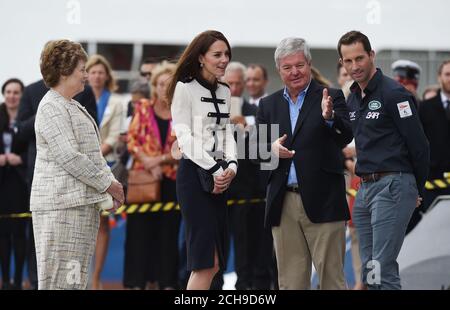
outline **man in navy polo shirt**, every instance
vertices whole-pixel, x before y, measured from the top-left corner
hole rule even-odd
[[[376,68],[374,62],[375,54],[366,35],[356,31],[351,31],[342,36],[338,44],[338,50],[341,62],[354,81],[348,101],[349,114],[354,134],[358,159],[355,173],[361,177],[362,182],[356,198],[353,213],[353,221],[356,227],[360,243],[360,251],[362,263],[362,281],[370,289],[401,289],[397,260],[403,242],[407,225],[415,208],[421,203],[421,196],[428,173],[429,161],[429,146],[418,116],[415,99],[413,95],[397,82],[383,75],[380,69]]]

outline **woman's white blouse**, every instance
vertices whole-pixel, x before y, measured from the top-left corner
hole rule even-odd
[[[185,156],[204,169],[209,171],[215,176],[220,175],[224,170],[217,164],[216,159],[223,159],[227,161],[228,167],[237,173],[237,157],[236,144],[234,139],[233,130],[229,117],[231,96],[229,88],[225,84],[218,83],[216,90],[211,86],[193,79],[192,81],[184,83],[178,82],[175,89],[171,107],[173,126],[181,152]]]

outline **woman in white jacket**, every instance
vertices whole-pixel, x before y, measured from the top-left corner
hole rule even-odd
[[[186,289],[208,289],[215,274],[226,267],[224,256],[227,227],[227,209],[225,193],[237,171],[236,145],[230,126],[229,114],[230,108],[230,91],[227,85],[219,82],[218,78],[223,76],[231,57],[230,45],[222,33],[215,31],[205,31],[197,36],[186,49],[177,64],[177,68],[168,90],[168,96],[171,107],[174,128],[183,157],[180,161],[177,177],[177,194],[186,228],[187,268],[192,272]],[[202,179],[208,179],[208,173],[212,188],[207,192],[201,182]]]

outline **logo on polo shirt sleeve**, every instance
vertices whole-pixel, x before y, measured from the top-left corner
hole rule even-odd
[[[397,107],[399,112],[400,117],[403,118],[409,117],[412,116],[412,111],[410,105],[408,101],[402,101],[404,102],[397,103]]]

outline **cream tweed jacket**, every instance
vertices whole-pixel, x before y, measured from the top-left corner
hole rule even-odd
[[[35,123],[37,156],[31,193],[30,207],[31,211],[42,211],[62,209],[93,204],[106,199],[106,191],[113,180],[115,180],[100,151],[100,133],[94,120],[80,104],[74,100],[69,101],[51,88],[40,102],[36,116]]]

